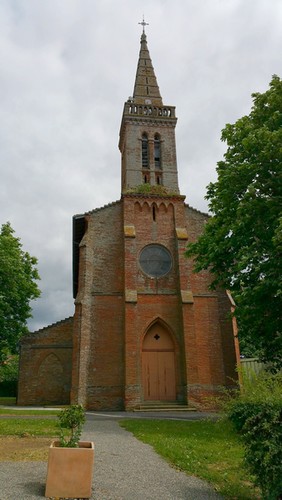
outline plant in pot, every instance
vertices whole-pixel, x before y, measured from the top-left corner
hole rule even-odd
[[[52,442],[49,451],[45,497],[74,498],[90,498],[91,494],[93,470],[94,458],[94,442],[80,441],[85,417],[85,413],[82,405],[72,405],[61,411],[58,416],[59,421],[60,433],[59,439]]]

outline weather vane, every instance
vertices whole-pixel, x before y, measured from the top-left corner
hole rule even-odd
[[[146,23],[144,19],[144,15],[143,14],[143,18],[142,22],[137,23],[143,26],[143,34],[145,34],[145,26],[150,24],[148,23]]]

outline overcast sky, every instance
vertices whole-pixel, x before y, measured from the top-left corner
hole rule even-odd
[[[0,0],[0,173],[0,224],[10,221],[25,250],[38,258],[42,296],[33,305],[33,316],[29,329],[34,330],[70,316],[74,310],[72,295],[72,216],[97,208],[120,198],[120,154],[118,150],[118,136],[124,101],[132,94],[140,45],[142,13],[149,25],[146,29],[148,45],[164,104],[175,105],[178,119],[176,133],[179,179],[181,194],[185,194],[187,203],[200,210],[207,211],[205,197],[207,183],[216,179],[216,165],[227,147],[220,140],[222,127],[249,113],[252,104],[251,93],[266,91],[273,74],[282,75],[282,0],[19,0]]]

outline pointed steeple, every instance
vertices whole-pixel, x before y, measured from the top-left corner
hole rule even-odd
[[[149,52],[144,27],[147,23],[141,22],[143,29],[135,82],[133,97],[129,97],[124,106],[120,130],[119,148],[122,156],[122,174],[121,185],[123,194],[144,184],[163,186],[170,193],[179,194],[175,138],[175,128],[177,121],[174,106],[168,106],[163,104]]]
[[[154,70],[151,59],[147,44],[147,40],[144,28],[145,23],[143,19],[143,23],[139,23],[143,25],[143,32],[141,36],[141,45],[140,49],[136,75],[133,96],[133,100],[135,104],[150,104],[158,106],[162,106],[163,104]]]

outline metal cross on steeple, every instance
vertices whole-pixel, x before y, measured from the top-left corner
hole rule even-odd
[[[148,23],[146,23],[144,19],[144,15],[143,14],[143,18],[142,22],[137,23],[143,26],[143,34],[145,34],[145,26],[150,24]]]

